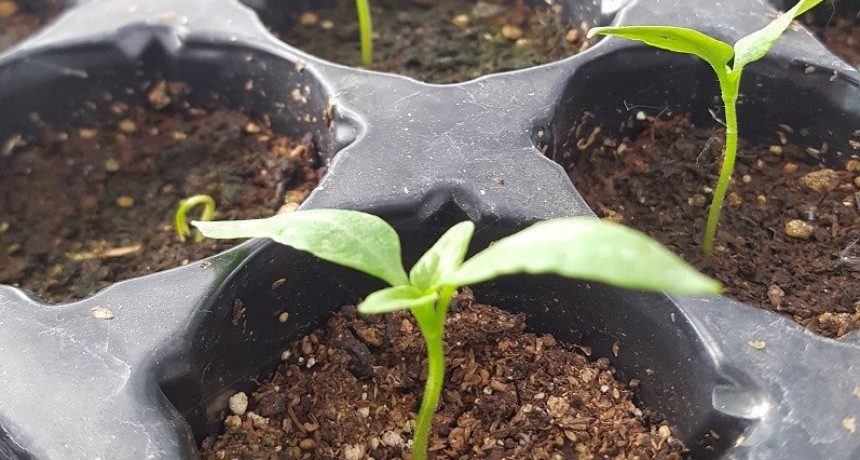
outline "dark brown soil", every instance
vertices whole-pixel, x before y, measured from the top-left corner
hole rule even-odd
[[[718,279],[727,286],[726,295],[765,309],[786,313],[808,329],[829,337],[837,337],[860,327],[860,179],[860,160],[849,159],[844,170],[836,171],[810,164],[811,155],[792,145],[758,146],[741,145],[735,172],[723,212],[714,254],[710,257],[703,256],[700,246],[712,190],[715,185],[722,152],[723,130],[697,128],[685,120],[657,120],[649,118],[638,137],[617,142],[606,141],[603,146],[574,154],[579,160],[569,169],[572,180],[598,215],[619,221],[650,234],[704,272]]]
[[[525,332],[524,318],[476,302],[467,288],[453,303],[446,333],[446,380],[430,443],[431,459],[543,459],[604,458],[683,459],[685,450],[665,422],[656,421],[632,402],[636,380],[626,385],[614,380],[614,370],[605,357],[591,363],[574,348],[560,343],[551,336]],[[419,329],[408,312],[400,312],[379,317],[356,316],[355,307],[348,307],[331,319],[328,326],[291,345],[274,375],[249,397],[248,412],[226,417],[224,435],[204,441],[202,459],[391,459],[410,458],[411,427],[420,401],[425,376],[425,350]]]
[[[466,81],[485,74],[525,68],[558,60],[577,53],[588,46],[585,37],[588,25],[578,20],[571,24],[565,17],[560,4],[536,9],[528,6],[521,0],[375,0],[370,2],[374,29],[374,62],[370,69],[406,75],[422,81],[434,83],[450,83]],[[331,61],[351,66],[361,66],[359,34],[354,0],[334,0],[321,9],[300,14],[293,24],[280,26],[275,18],[284,16],[283,6],[277,2],[262,15],[264,22],[270,17],[275,34],[288,43],[309,53]]]
[[[856,67],[860,67],[860,12],[856,17],[834,17],[829,19],[826,24],[821,26],[811,25],[809,26],[813,31],[825,45],[828,49],[848,63]]]
[[[0,0],[0,51],[5,49],[22,40],[44,26],[60,13],[65,6],[67,2],[60,0]]]
[[[309,136],[299,141],[272,132],[266,117],[258,121],[239,111],[222,109],[209,112],[181,104],[183,85],[159,83],[147,89],[149,104],[133,107],[120,103],[107,103],[111,114],[107,120],[66,132],[43,126],[40,139],[27,145],[5,140],[0,170],[0,283],[18,285],[54,302],[79,299],[114,282],[170,268],[214,254],[236,243],[209,239],[201,243],[179,243],[172,218],[180,200],[196,194],[208,194],[217,201],[217,219],[257,218],[273,215],[281,206],[296,207],[317,183],[321,174]]]

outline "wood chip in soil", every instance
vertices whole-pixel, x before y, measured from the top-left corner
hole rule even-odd
[[[567,20],[560,2],[548,6],[539,1],[537,9],[520,0],[408,0],[370,1],[374,31],[374,61],[369,69],[401,74],[429,83],[452,83],[470,80],[486,74],[525,68],[556,61],[580,52],[590,45],[585,38],[589,25],[580,20]],[[316,10],[299,12],[290,22],[285,18],[284,10],[276,3],[262,15],[268,26],[284,41],[311,54],[336,62],[352,66],[361,66],[359,35],[354,0],[335,0]]]
[[[253,118],[241,111],[223,108],[208,110],[188,106],[184,101],[185,85],[161,81],[146,88],[139,107],[108,101],[94,112],[110,114],[96,122],[65,131],[46,125],[39,127],[39,136],[29,142],[15,137],[8,153],[0,161],[0,282],[21,287],[56,302],[82,298],[115,282],[159,271],[210,256],[235,245],[237,241],[209,240],[181,243],[173,227],[173,216],[180,200],[200,193],[213,196],[217,205],[216,218],[229,220],[268,217],[281,210],[295,209],[316,185],[325,169],[318,160],[310,134],[296,140],[272,131],[268,117]],[[195,217],[201,212],[195,208],[188,216]]]
[[[843,169],[832,170],[816,163],[807,151],[793,145],[751,146],[741,141],[736,168],[724,206],[713,257],[703,256],[700,245],[723,148],[724,130],[697,127],[680,118],[665,120],[652,118],[638,124],[641,130],[636,137],[620,140],[606,139],[600,147],[570,153],[576,158],[569,171],[574,184],[598,215],[634,227],[656,238],[699,269],[727,285],[726,295],[744,302],[788,315],[809,330],[832,338],[860,328],[860,170],[860,160],[848,158]]]
[[[617,381],[609,361],[603,357],[591,362],[583,355],[549,335],[525,332],[524,318],[478,302],[466,288],[453,301],[445,337],[446,378],[430,441],[431,459],[526,459],[616,458],[685,459],[686,450],[667,425],[633,404],[634,380],[628,385]],[[355,307],[346,307],[323,328],[292,344],[274,374],[252,393],[246,408],[241,394],[235,398],[242,415],[232,414],[225,418],[223,434],[203,442],[201,459],[391,459],[410,458],[411,429],[420,401],[425,375],[425,350],[419,329],[408,312],[368,317],[357,315]]]

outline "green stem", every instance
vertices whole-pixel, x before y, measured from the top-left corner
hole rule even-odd
[[[737,150],[738,130],[737,126],[736,105],[740,79],[740,70],[730,74],[718,75],[725,110],[726,140],[722,166],[709,210],[702,247],[703,252],[707,255],[712,254],[718,225],[724,200],[734,168]]]
[[[418,322],[427,346],[428,367],[427,374],[421,405],[415,422],[412,452],[414,460],[425,460],[427,456],[428,442],[433,420],[444,383],[445,367],[445,357],[443,343],[444,324],[455,286],[442,286],[435,308],[431,305],[413,308],[412,312]]]
[[[191,236],[192,232],[188,224],[187,217],[187,213],[196,206],[205,206],[200,217],[200,221],[210,221],[214,219],[216,206],[214,199],[209,195],[196,195],[181,201],[174,215],[175,226],[180,242],[185,242],[187,236]],[[194,235],[195,242],[202,242],[205,238],[199,231],[195,230]]]
[[[359,22],[360,40],[362,61],[365,66],[370,66],[372,63],[372,25],[370,9],[368,0],[356,0],[356,8]]]

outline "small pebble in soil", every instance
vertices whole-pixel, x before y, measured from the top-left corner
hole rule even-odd
[[[785,234],[793,238],[804,239],[809,239],[812,235],[814,231],[814,225],[799,219],[795,219],[786,223],[785,228]]]
[[[134,198],[126,195],[122,195],[117,198],[116,201],[117,206],[121,208],[130,208],[134,206],[135,202]]]
[[[119,163],[116,159],[112,158],[108,158],[104,163],[104,169],[108,172],[115,172],[119,171],[120,167]]]
[[[854,417],[851,417],[843,419],[842,424],[843,426],[848,432],[853,433],[856,431],[856,418]]]
[[[92,316],[98,319],[109,320],[113,319],[114,316],[111,310],[107,308],[99,306],[91,307],[91,312]]]
[[[523,37],[523,31],[518,27],[510,25],[503,25],[501,32],[503,37],[508,40],[512,41],[516,41]]]
[[[782,172],[786,174],[791,174],[797,171],[798,167],[799,166],[793,163],[787,163],[782,167]]]
[[[366,447],[362,444],[349,444],[344,447],[344,460],[363,460],[365,457]]]
[[[799,180],[801,185],[817,193],[824,194],[833,190],[838,187],[841,181],[836,172],[831,169],[824,169],[810,172],[803,176]]]
[[[229,402],[229,408],[232,413],[239,416],[244,415],[248,407],[249,400],[247,395],[243,392],[239,392],[230,397]]]
[[[390,447],[401,447],[404,445],[404,441],[401,435],[393,431],[387,431],[382,434],[381,440],[384,445]]]
[[[765,341],[759,340],[753,340],[748,342],[749,345],[756,350],[760,351],[765,349],[766,345]]]
[[[137,126],[135,122],[128,119],[126,119],[119,122],[118,127],[120,131],[127,134],[131,134],[137,132]]]
[[[300,15],[299,19],[299,23],[304,26],[309,26],[317,24],[318,20],[318,16],[313,12],[304,12]]]
[[[459,27],[466,27],[469,25],[470,21],[468,15],[464,14],[460,14],[455,16],[452,20],[452,24],[453,24]]]
[[[704,207],[707,202],[707,200],[705,196],[701,194],[695,194],[688,199],[688,205],[696,208],[700,208]]]
[[[727,197],[727,201],[729,205],[733,207],[737,207],[741,205],[742,204],[742,200],[740,196],[737,192],[731,191]]]
[[[19,9],[18,5],[14,2],[9,0],[0,1],[0,19],[7,19],[13,16],[17,13]]]
[[[78,133],[80,138],[83,139],[91,139],[95,137],[98,133],[96,130],[87,128],[81,128],[83,129],[79,129]]]

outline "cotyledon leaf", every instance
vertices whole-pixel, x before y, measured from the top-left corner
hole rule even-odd
[[[358,311],[363,314],[378,314],[389,313],[394,311],[408,309],[423,305],[429,305],[435,302],[438,297],[437,292],[424,293],[412,286],[404,285],[390,287],[377,291],[367,296],[367,298],[357,306]]]
[[[588,37],[596,35],[612,35],[643,42],[654,47],[680,53],[692,54],[701,58],[710,64],[716,71],[723,71],[734,54],[733,48],[728,44],[692,29],[670,26],[620,26],[618,27],[597,27],[589,30]]]
[[[321,209],[286,213],[263,219],[231,221],[203,222],[195,221],[194,225],[206,236],[212,238],[270,238],[277,242],[308,252],[324,260],[358,270],[381,279],[393,286],[408,284],[408,278],[402,265],[400,242],[396,231],[382,219],[373,215],[349,210]]]
[[[568,277],[601,282],[620,287],[683,294],[701,294],[718,293],[721,289],[720,283],[700,273],[660,244],[639,232],[617,224],[592,218],[583,217],[552,220],[538,223],[527,229],[500,240],[465,262],[457,272],[442,281],[447,284],[462,285],[483,282],[500,276],[520,273],[539,274],[556,274]]]
[[[786,12],[762,28],[744,37],[737,41],[734,47],[735,59],[733,65],[735,71],[741,69],[746,65],[762,58],[774,45],[788,26],[790,25],[794,18],[820,3],[823,0],[801,0]]]

